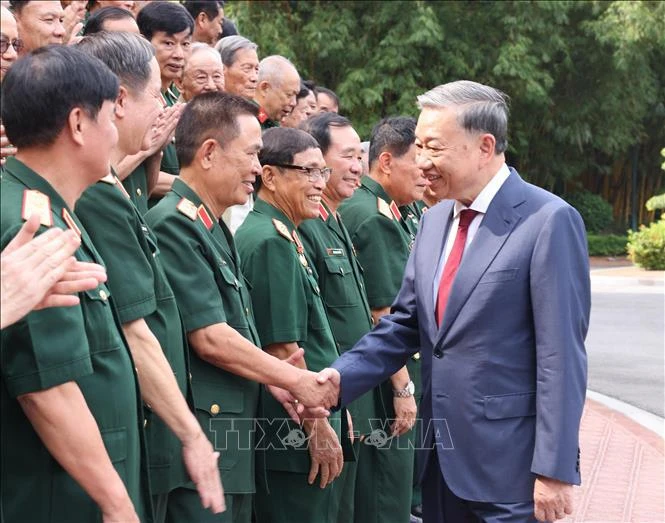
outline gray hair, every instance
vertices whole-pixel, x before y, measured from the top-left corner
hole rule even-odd
[[[121,84],[133,91],[144,89],[151,75],[151,67],[150,63],[154,55],[154,49],[148,41],[139,35],[126,32],[109,32],[104,31],[84,37],[76,46],[85,53],[99,58],[119,79]]]
[[[498,89],[478,83],[466,80],[462,80],[440,85],[417,97],[419,109],[451,107],[458,109],[458,122],[466,131],[492,134],[496,139],[495,151],[498,155],[507,149],[508,143],[507,137],[509,109],[508,105],[509,97]]]
[[[291,68],[295,73],[299,75],[296,68],[291,61],[284,57],[279,55],[270,55],[259,62],[258,82],[267,81],[275,85],[281,85],[281,80],[287,70]]]
[[[222,38],[216,45],[215,49],[220,53],[223,64],[228,67],[232,66],[235,61],[235,55],[240,49],[258,50],[258,45],[243,36],[237,35],[233,35]]]

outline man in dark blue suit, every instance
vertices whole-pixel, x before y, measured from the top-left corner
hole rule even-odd
[[[418,98],[421,111],[416,131],[420,165],[438,196],[450,198],[425,213],[397,299],[379,325],[320,375],[320,380],[340,380],[341,405],[345,405],[395,372],[420,347],[423,363],[422,436],[420,456],[425,522],[523,522],[557,520],[572,512],[572,484],[580,484],[578,435],[586,388],[586,356],[584,344],[590,313],[590,292],[587,246],[583,223],[578,213],[558,197],[523,181],[515,170],[506,166],[508,110],[506,96],[496,89],[469,81],[458,81],[436,87]]]

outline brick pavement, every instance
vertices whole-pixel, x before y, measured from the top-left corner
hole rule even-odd
[[[575,488],[575,510],[573,516],[563,520],[569,522],[602,523],[626,522],[645,523],[665,523],[665,507],[664,484],[665,460],[663,439],[655,433],[627,417],[593,400],[587,400],[582,418],[580,434],[582,487]]]

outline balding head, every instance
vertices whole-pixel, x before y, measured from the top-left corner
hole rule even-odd
[[[195,96],[204,92],[217,91],[224,91],[224,74],[223,67],[220,55],[214,48],[202,43],[192,45],[191,55],[185,65],[182,79],[176,82],[181,93],[185,101],[189,101]]]
[[[9,69],[17,59],[17,50],[15,45],[20,48],[21,43],[18,39],[18,34],[17,25],[14,17],[10,11],[4,7],[0,7],[0,24],[3,40],[7,40],[9,44],[7,50],[0,56],[0,82],[2,80]]]
[[[264,58],[259,64],[258,83],[255,98],[271,120],[278,121],[292,111],[296,104],[296,97],[300,89],[300,77],[294,65],[284,57],[275,55]]]

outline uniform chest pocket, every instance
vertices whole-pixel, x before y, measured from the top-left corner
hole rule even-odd
[[[91,353],[96,353],[116,350],[122,347],[123,343],[117,328],[109,300],[111,293],[105,285],[101,285],[94,289],[85,291],[81,297],[83,314],[87,333],[94,333],[94,336],[88,336],[88,340]]]
[[[321,284],[324,289],[323,296],[325,303],[330,307],[343,307],[355,305],[356,303],[357,290],[355,289],[356,283],[352,268],[349,260],[345,257],[328,257],[324,259],[326,270],[321,279]]]
[[[236,277],[228,263],[222,259],[218,259],[217,264],[217,272],[220,277],[221,283],[222,281],[225,286],[229,286],[240,292],[244,284],[243,281],[244,278],[240,277],[241,278]]]

